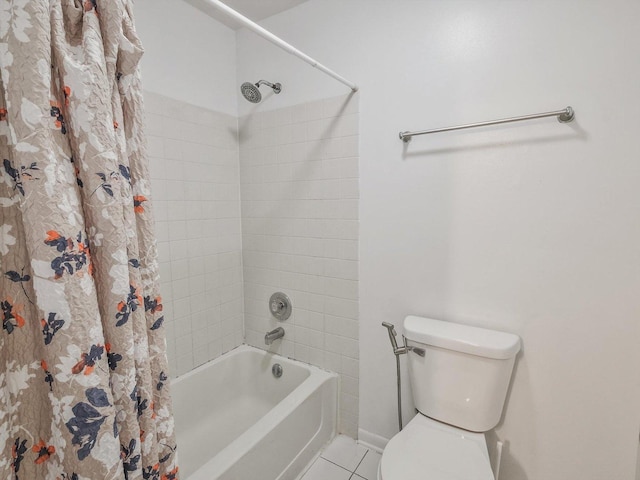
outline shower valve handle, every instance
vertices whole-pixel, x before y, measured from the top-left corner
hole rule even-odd
[[[279,300],[274,300],[271,304],[271,308],[272,312],[276,313],[281,311],[285,309],[285,305],[283,301]]]

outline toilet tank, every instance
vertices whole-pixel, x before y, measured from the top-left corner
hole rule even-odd
[[[409,373],[414,402],[418,411],[431,418],[472,432],[485,432],[495,427],[500,420],[511,376],[516,355],[520,349],[520,338],[513,334],[409,315],[403,323],[408,346],[415,348],[408,352]]]

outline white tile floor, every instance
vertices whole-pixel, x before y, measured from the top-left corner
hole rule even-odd
[[[299,480],[376,480],[378,465],[381,455],[356,443],[353,439],[343,435],[339,435],[321,452],[320,456],[308,469]]]

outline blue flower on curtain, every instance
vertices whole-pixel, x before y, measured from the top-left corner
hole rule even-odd
[[[72,444],[81,446],[77,454],[79,460],[84,460],[95,446],[100,428],[107,417],[99,412],[97,408],[110,406],[106,393],[102,389],[96,388],[91,388],[86,390],[86,396],[89,402],[80,402],[72,407],[74,417],[69,420],[65,425],[73,435]]]

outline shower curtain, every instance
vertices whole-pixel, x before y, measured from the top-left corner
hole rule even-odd
[[[0,318],[0,480],[85,480],[130,479],[171,480],[177,478],[176,453],[167,373],[161,297],[158,292],[158,267],[149,194],[150,185],[143,130],[142,96],[138,65],[143,50],[134,30],[131,0],[0,0]]]

